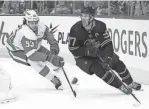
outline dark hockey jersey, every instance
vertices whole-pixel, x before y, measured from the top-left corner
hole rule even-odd
[[[70,52],[75,56],[75,58],[81,57],[86,55],[85,54],[86,47],[97,46],[98,44],[98,48],[99,48],[101,52],[102,50],[102,55],[111,57],[113,54],[113,47],[112,42],[107,30],[106,25],[106,24],[101,21],[95,20],[94,19],[94,23],[95,25],[91,31],[86,31],[84,27],[82,25],[81,21],[79,21],[72,26],[70,31],[69,42],[69,48]]]

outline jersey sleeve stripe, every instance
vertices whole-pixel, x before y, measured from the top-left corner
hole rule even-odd
[[[111,42],[111,39],[109,39],[105,40],[102,44],[101,42],[101,47],[102,47],[108,43]]]
[[[26,53],[27,58],[28,57],[35,53],[37,50],[35,49],[34,49],[30,50],[30,51]]]
[[[79,48],[80,46],[76,47],[69,47],[69,50],[75,50]]]
[[[82,56],[75,56],[75,59],[77,59]]]
[[[11,45],[6,42],[5,45],[8,49],[12,51],[16,51],[16,47],[15,49],[14,45]]]
[[[26,60],[14,55],[12,55],[14,54],[10,52],[12,51],[9,52],[12,57],[17,60],[21,61],[25,63],[27,63]]]
[[[104,38],[109,38],[110,36],[109,35],[105,35]]]
[[[10,50],[12,51],[16,51],[16,48],[15,47],[9,38],[5,41],[5,43],[6,47]]]

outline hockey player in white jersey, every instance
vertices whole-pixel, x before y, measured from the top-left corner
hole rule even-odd
[[[9,74],[0,66],[0,103],[6,103],[11,102],[17,99],[17,98],[16,94],[13,93],[11,83],[11,78]]]
[[[59,89],[60,85],[61,87],[61,82],[59,78],[53,73],[52,74],[52,69],[56,68],[54,67],[59,67],[64,66],[64,60],[62,57],[58,56],[59,52],[59,48],[58,43],[55,39],[53,35],[53,34],[45,24],[41,23],[38,16],[34,10],[29,10],[25,12],[24,20],[23,21],[23,25],[20,26],[17,31],[8,38],[7,39],[6,44],[5,44],[8,50],[10,55],[13,59],[14,60],[20,63],[22,63],[26,65],[32,66],[39,74],[48,79],[54,84],[56,89]],[[41,45],[42,41],[43,40],[47,40],[50,45],[50,50],[49,50]],[[50,63],[50,68],[49,66]],[[48,62],[48,66],[47,64]]]

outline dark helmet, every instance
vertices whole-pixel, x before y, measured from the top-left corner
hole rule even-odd
[[[84,13],[89,14],[93,16],[95,15],[96,10],[92,7],[84,7],[81,11],[81,13]]]

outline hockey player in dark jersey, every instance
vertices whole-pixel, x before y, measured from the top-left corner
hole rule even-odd
[[[69,44],[69,48],[70,52],[74,55],[76,61],[76,65],[85,72],[90,75],[94,74],[98,77],[100,78],[108,84],[118,89],[127,94],[131,94],[129,93],[132,92],[132,89],[136,90],[140,90],[141,88],[141,84],[134,82],[130,74],[130,73],[123,62],[119,59],[119,56],[114,53],[112,42],[107,30],[106,25],[104,22],[94,19],[95,11],[96,10],[91,7],[85,7],[82,9],[81,16],[81,21],[79,21],[72,26],[70,31]],[[108,65],[114,70],[117,72],[120,77],[120,78],[108,70],[106,70],[106,66],[108,66]],[[105,64],[103,64],[99,63],[99,59],[97,56],[98,53],[102,58],[104,60]],[[130,92],[122,85],[123,81],[125,83]],[[122,82],[121,83],[121,78],[122,80]]]

